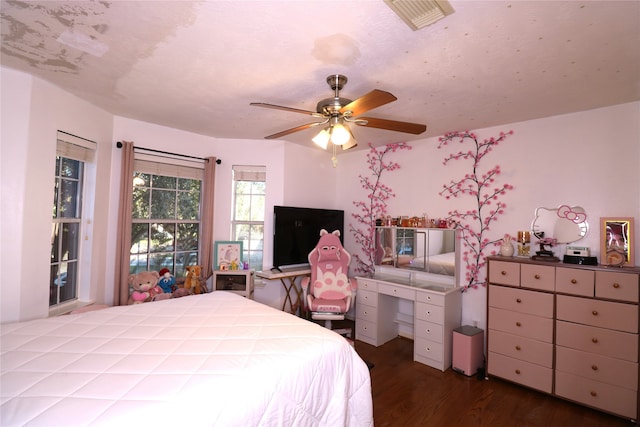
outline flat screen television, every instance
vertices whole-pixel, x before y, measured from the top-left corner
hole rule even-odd
[[[325,229],[330,233],[336,230],[340,230],[340,239],[343,244],[344,210],[337,210],[280,206],[274,206],[273,253],[273,267],[279,269],[290,267],[308,265],[308,253],[317,245],[321,229]]]

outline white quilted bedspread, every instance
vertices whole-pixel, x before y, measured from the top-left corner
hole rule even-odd
[[[231,293],[215,292],[209,294],[57,317],[1,326],[0,426],[70,426],[104,425],[125,426],[366,426],[373,425],[370,379],[367,367],[346,340],[330,330]]]

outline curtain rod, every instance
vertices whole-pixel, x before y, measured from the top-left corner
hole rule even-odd
[[[159,150],[147,148],[139,147],[134,147],[134,150],[140,150],[158,153],[162,154],[166,154],[174,156],[195,159],[204,161],[208,160],[205,158],[187,155],[175,153]],[[121,141],[118,141],[116,144],[117,148],[122,148],[123,145]],[[216,164],[221,164],[221,159],[217,158],[216,160]]]

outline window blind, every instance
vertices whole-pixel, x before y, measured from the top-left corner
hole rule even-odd
[[[82,138],[73,135],[62,131],[57,131],[57,139],[56,154],[59,156],[85,162],[89,162],[93,161],[96,148],[96,143],[92,141]]]
[[[237,165],[233,165],[233,181],[245,181],[262,182],[266,182],[266,166],[255,166]]]
[[[204,162],[192,162],[169,157],[148,155],[135,153],[134,171],[139,172],[163,176],[169,176],[182,178],[202,180],[204,175]]]

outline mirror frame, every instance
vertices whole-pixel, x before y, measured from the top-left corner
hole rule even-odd
[[[635,261],[634,254],[634,218],[630,217],[601,217],[600,221],[601,257],[601,264],[611,266],[625,266],[632,267]],[[607,229],[613,227],[619,228],[622,233],[623,240],[625,240],[626,248],[618,249],[611,245],[607,236]]]

